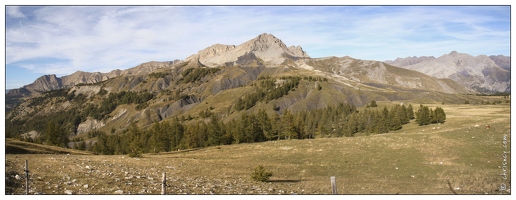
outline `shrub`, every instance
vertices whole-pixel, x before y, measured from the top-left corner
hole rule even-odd
[[[255,168],[251,176],[252,179],[256,181],[266,182],[264,181],[266,181],[273,175],[271,171],[267,170],[261,165],[259,165],[259,166]]]

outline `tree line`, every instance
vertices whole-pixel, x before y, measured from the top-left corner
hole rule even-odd
[[[286,109],[280,114],[274,114],[270,115],[262,109],[255,113],[243,112],[240,117],[225,123],[215,114],[209,115],[209,119],[199,123],[188,123],[183,119],[177,117],[168,122],[154,123],[151,128],[143,130],[137,127],[134,123],[126,130],[118,134],[107,134],[96,130],[97,142],[89,145],[89,150],[99,154],[122,154],[139,155],[143,153],[152,153],[173,151],[179,149],[186,149],[222,145],[292,139],[311,139],[317,137],[353,137],[356,133],[373,134],[380,134],[401,129],[403,125],[408,123],[415,118],[412,106],[396,105],[389,108],[383,106],[383,109],[367,108],[360,112],[352,104],[341,104],[307,111],[292,112]]]

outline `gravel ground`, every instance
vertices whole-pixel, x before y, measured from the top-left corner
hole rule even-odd
[[[228,176],[221,174],[209,177],[189,174],[189,171],[197,170],[193,163],[181,162],[174,165],[167,165],[166,159],[152,159],[152,163],[143,158],[130,158],[126,156],[96,156],[74,155],[6,155],[6,183],[13,182],[6,187],[6,194],[25,194],[24,170],[25,160],[29,160],[29,170],[30,194],[153,194],[161,194],[163,172],[167,172],[167,194],[304,194],[304,189],[292,185],[289,181],[279,182],[257,182],[252,180],[247,176]],[[209,171],[216,171],[215,167]]]

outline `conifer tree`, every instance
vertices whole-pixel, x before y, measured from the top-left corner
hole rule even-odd
[[[294,121],[294,117],[291,112],[287,109],[285,109],[283,113],[281,118],[281,122],[283,125],[283,130],[282,130],[284,138],[287,139],[291,139],[291,137],[295,134]]]
[[[420,105],[420,107],[418,111],[416,113],[416,121],[419,126],[427,125],[431,123],[431,116],[430,109],[426,106]]]
[[[209,124],[208,122],[207,132],[208,136],[207,145],[209,146],[213,146],[223,144],[223,135],[219,122],[219,118],[215,115],[211,115],[210,120]]]
[[[446,114],[445,114],[443,109],[439,107],[436,107],[433,113],[432,118],[432,123],[444,123],[446,119]]]
[[[407,106],[407,110],[406,114],[408,119],[410,120],[415,119],[414,112],[413,108],[411,104],[409,104],[408,108]]]
[[[272,129],[272,124],[270,119],[268,115],[265,110],[261,109],[260,109],[257,114],[257,119],[263,134],[264,135],[266,140],[270,140],[274,137]]]

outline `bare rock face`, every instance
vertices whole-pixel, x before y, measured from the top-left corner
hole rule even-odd
[[[271,34],[264,33],[251,40],[248,41],[237,46],[233,45],[225,45],[219,44],[213,45],[193,55],[186,58],[186,61],[196,61],[208,67],[217,67],[223,65],[227,65],[230,63],[235,63],[238,61],[242,62],[242,59],[254,59],[258,58],[272,65],[278,65],[284,62],[288,58],[304,58],[309,57],[307,53],[303,51],[301,47],[295,46],[287,47],[282,41]]]
[[[83,122],[78,126],[77,131],[78,134],[82,133],[86,133],[91,131],[94,130],[98,129],[104,126],[105,125],[104,122],[96,120],[97,119],[89,119],[84,122]]]

